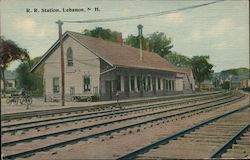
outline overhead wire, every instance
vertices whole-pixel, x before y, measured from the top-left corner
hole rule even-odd
[[[226,0],[218,0],[216,1],[211,2],[195,5],[194,5],[182,8],[171,10],[164,11],[155,13],[151,13],[139,15],[134,16],[122,17],[114,18],[98,19],[90,20],[74,21],[63,21],[61,22],[68,23],[88,23],[105,22],[119,21],[128,20],[137,19],[146,18],[148,17],[159,16],[174,13],[187,10],[198,8],[210,5],[224,1]]]

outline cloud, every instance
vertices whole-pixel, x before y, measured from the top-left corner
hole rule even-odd
[[[223,42],[217,43],[212,46],[213,49],[222,50],[223,49],[227,49],[225,48],[229,47],[228,43],[224,41]]]
[[[178,24],[183,23],[185,18],[183,14],[179,13],[171,13],[173,14],[169,14],[164,17],[164,21],[170,24]]]
[[[223,19],[221,20],[213,26],[207,31],[207,36],[212,37],[216,37],[220,35],[224,34],[229,31],[235,26],[232,19],[226,18],[228,19]]]
[[[31,18],[21,18],[19,19],[20,18],[16,19],[14,24],[16,29],[17,29],[24,32],[34,32],[34,31],[36,27],[36,25],[35,21]]]
[[[234,30],[238,29],[239,30],[241,29],[242,31],[242,27],[240,26],[236,26],[232,19],[226,18],[228,19],[222,19],[220,20],[216,23],[210,27],[206,30],[205,28],[201,30],[193,30],[190,35],[189,34],[188,40],[198,41],[205,38],[206,39],[216,38],[224,36],[226,33],[226,35],[230,34],[231,31]],[[219,49],[223,49],[221,48],[226,44],[224,41],[223,43],[219,43],[218,45],[214,46]]]
[[[121,15],[125,17],[125,16],[129,16],[130,12],[131,11],[127,8],[125,8],[121,11]]]
[[[46,24],[38,25],[33,18],[29,17],[21,17],[23,18],[17,17],[16,21],[15,19],[13,25],[16,32],[23,34],[35,36],[42,38],[46,37],[46,35],[50,34],[54,29],[49,26]]]
[[[197,41],[201,39],[202,37],[201,32],[199,31],[192,31],[191,34],[190,38],[195,41]]]

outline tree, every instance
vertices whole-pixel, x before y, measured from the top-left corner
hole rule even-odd
[[[23,60],[28,60],[29,62],[29,57],[28,52],[27,50],[19,47],[16,43],[11,40],[6,40],[2,37],[1,36],[0,51],[0,80],[3,80],[4,85],[3,88],[4,93],[5,91],[5,77],[4,72],[5,70],[12,61],[18,60],[25,61]],[[0,90],[1,92],[1,88],[0,86]]]
[[[146,37],[142,36],[142,49],[144,50],[148,50],[154,52],[158,54],[162,57],[164,57],[170,53],[171,53],[171,48],[173,47],[171,38],[169,38],[162,32],[154,32],[152,35],[151,33],[149,37]],[[133,47],[138,48],[140,47],[139,36],[129,35],[127,39],[125,40],[125,44],[129,45]]]
[[[18,88],[23,88],[32,92],[34,94],[32,95],[37,95],[41,96],[43,93],[43,77],[41,73],[36,73],[38,72],[32,73],[30,72],[30,68],[28,63],[26,62],[22,62],[18,67],[16,70],[17,74],[17,84]],[[41,57],[36,57],[30,61],[30,65],[32,66],[38,62],[39,61]]]
[[[226,81],[222,83],[221,86],[222,89],[230,89],[230,82],[228,81]]]
[[[167,37],[164,32],[155,32],[148,37],[146,37],[142,36],[142,49],[144,50],[148,50],[156,53],[163,57],[171,53],[171,48],[173,47],[171,38]],[[100,38],[104,40],[115,42],[117,42],[117,35],[120,33],[116,31],[112,31],[109,29],[104,29],[101,27],[96,27],[95,29],[91,30],[85,29],[83,32],[83,34],[89,36],[97,38]],[[136,48],[140,48],[140,40],[138,35],[135,36],[135,35],[130,34],[125,40],[125,44],[129,45]]]
[[[135,36],[131,34],[127,36],[129,37],[127,39],[126,37],[125,44],[126,44],[131,46],[135,48],[140,48],[140,38],[139,36]],[[145,50],[150,49],[148,48],[149,46],[149,40],[143,36],[142,37],[142,49]]]
[[[198,88],[200,89],[200,86],[203,81],[210,78],[211,74],[213,71],[212,72],[213,65],[208,62],[209,58],[209,56],[193,56],[191,60],[191,64],[194,76],[195,79],[198,84]]]
[[[103,39],[104,40],[113,41],[111,42],[116,42],[116,37],[118,33],[119,32],[113,31],[112,31],[109,29],[104,29],[101,27],[96,27],[95,29],[91,30],[85,29],[83,32],[83,34],[89,36]]]
[[[250,70],[246,68],[236,68],[232,69],[226,70],[221,71],[220,75],[223,77],[229,77],[231,75],[237,77],[241,80],[246,79],[248,79],[250,74]]]
[[[180,54],[176,52],[172,52],[172,53],[167,54],[164,58],[172,64],[176,65],[178,67],[190,67],[191,65],[191,60],[190,58]]]
[[[171,53],[171,48],[173,47],[171,38],[169,38],[162,32],[154,32],[153,34],[149,36],[149,45],[150,51],[152,51],[159,54],[162,57],[164,57],[170,53]]]

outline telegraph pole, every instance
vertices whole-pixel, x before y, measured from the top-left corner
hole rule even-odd
[[[2,58],[1,56],[0,63],[0,115],[2,115],[2,88],[1,84],[2,78],[2,72],[4,72],[3,67],[3,63],[4,63]],[[3,49],[2,48],[4,47],[1,46],[2,44],[2,40],[1,29],[1,25],[0,25],[0,54],[4,55],[3,54]],[[0,16],[0,22],[1,20],[1,14]],[[4,83],[3,84],[4,86]]]
[[[61,105],[64,106],[65,104],[65,76],[64,72],[65,74],[64,65],[64,60],[63,45],[62,32],[62,28],[63,22],[60,20],[59,19],[56,23],[58,24],[59,32],[60,50],[61,48]]]

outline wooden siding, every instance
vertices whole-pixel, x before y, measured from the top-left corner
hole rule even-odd
[[[70,87],[75,87],[75,94],[87,94],[85,95],[93,94],[94,88],[98,91],[99,96],[99,89],[100,67],[100,61],[98,57],[80,44],[70,37],[65,40],[63,45],[64,49],[65,79],[65,93],[66,97],[69,97],[70,91]],[[45,95],[48,97],[52,96],[55,97],[60,97],[61,91],[61,78],[60,55],[60,48],[57,48],[48,58],[45,62],[44,69],[44,75],[46,87],[45,90]],[[90,92],[83,92],[83,76],[85,75],[90,76],[90,80],[91,90]],[[66,56],[68,47],[71,47],[73,51],[73,66],[67,66],[67,58]],[[53,83],[52,81],[54,77],[59,77],[60,87],[60,92],[56,94],[53,93]]]

